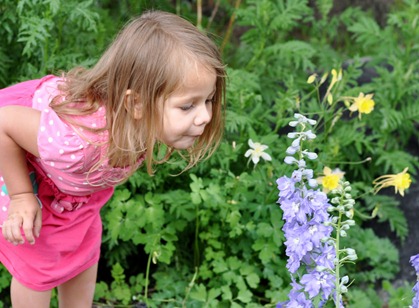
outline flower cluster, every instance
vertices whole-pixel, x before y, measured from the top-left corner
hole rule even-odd
[[[314,298],[320,299],[320,304],[325,303],[332,297],[338,307],[342,307],[341,294],[347,291],[348,276],[340,278],[339,267],[343,263],[357,259],[354,249],[339,249],[339,238],[347,235],[346,231],[355,222],[350,219],[346,220],[342,219],[344,214],[348,218],[352,218],[352,209],[354,202],[349,193],[350,189],[349,183],[340,181],[343,175],[342,171],[333,175],[330,168],[324,169],[324,177],[337,175],[336,181],[327,188],[334,189],[330,192],[335,196],[330,202],[326,194],[317,188],[318,180],[313,178],[313,170],[306,168],[306,159],[312,160],[317,158],[317,154],[303,148],[303,142],[315,139],[316,135],[308,128],[317,122],[300,114],[295,114],[295,121],[291,121],[290,126],[297,128],[297,132],[288,133],[288,137],[293,140],[286,153],[285,163],[297,166],[290,177],[284,176],[278,179],[279,198],[278,202],[283,212],[284,225],[283,229],[286,240],[287,267],[292,277],[292,288],[289,294],[289,302],[279,303],[277,307],[313,307]],[[332,238],[332,231],[336,229],[336,237]],[[337,212],[337,216],[329,215],[333,212]],[[300,277],[298,281],[295,276]],[[342,260],[338,259],[343,256]]]
[[[327,100],[328,104],[331,105],[336,101],[344,101],[345,105],[351,113],[358,112],[358,116],[361,120],[362,114],[369,114],[373,111],[375,106],[375,102],[373,99],[374,94],[369,94],[359,93],[358,97],[343,96],[336,99],[334,98],[332,93],[333,88],[336,84],[342,80],[342,70],[337,71],[333,68],[331,71],[332,79],[328,86],[326,92],[324,96],[324,100]],[[319,82],[317,74],[314,74],[308,77],[307,81],[308,85],[318,81],[316,84],[319,85],[323,84],[327,79],[330,73],[326,73],[320,78]]]
[[[317,187],[317,183],[313,176],[313,170],[307,169],[305,159],[316,159],[317,155],[302,148],[303,141],[312,140],[317,136],[309,130],[305,130],[306,126],[314,125],[316,122],[300,114],[295,114],[296,121],[289,122],[291,127],[303,127],[299,132],[288,133],[288,137],[294,139],[287,151],[288,156],[284,159],[287,164],[295,164],[297,168],[290,177],[283,176],[277,180],[279,192],[279,203],[283,213],[284,224],[283,229],[286,240],[286,255],[288,256],[287,267],[291,274],[295,274],[303,263],[307,270],[298,283],[293,276],[292,290],[289,295],[289,301],[286,307],[311,307],[311,299],[321,293],[326,301],[334,288],[334,277],[331,272],[324,269],[334,269],[335,252],[334,247],[323,241],[331,236],[333,228],[323,223],[331,221],[327,210],[330,206],[326,194],[318,190],[312,189]],[[291,155],[297,154],[297,158]],[[308,293],[308,297],[303,291]]]

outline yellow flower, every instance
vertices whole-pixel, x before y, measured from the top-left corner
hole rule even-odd
[[[401,196],[404,196],[404,191],[410,187],[411,181],[410,174],[407,173],[408,170],[407,166],[403,171],[397,174],[390,174],[381,176],[377,178],[373,181],[374,187],[374,192],[376,193],[383,188],[393,186],[395,187],[395,193],[399,192]]]
[[[323,176],[321,176],[316,179],[317,183],[322,185],[323,189],[323,192],[327,193],[330,191],[339,187],[339,183],[340,179],[344,176],[344,172],[343,172],[339,169],[335,169],[332,171],[329,167],[325,166],[323,170]]]
[[[359,119],[363,113],[367,114],[371,113],[374,108],[375,103],[373,99],[372,100],[373,94],[367,94],[366,96],[361,92],[358,97],[354,98],[354,102],[353,103],[349,108],[349,110],[353,112],[358,111],[359,113]]]

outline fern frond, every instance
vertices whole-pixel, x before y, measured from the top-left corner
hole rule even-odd
[[[400,111],[392,109],[386,109],[381,112],[382,116],[382,129],[385,130],[393,131],[398,129],[403,123],[405,119],[405,117],[402,111]]]
[[[251,125],[250,117],[246,114],[242,115],[235,112],[231,110],[227,110],[226,115],[226,131],[229,132],[234,133],[245,129],[246,127]]]
[[[269,57],[273,57],[285,62],[290,63],[296,67],[296,69],[301,68],[305,70],[307,69],[312,70],[316,67],[311,60],[317,51],[308,43],[301,41],[292,40],[294,41],[288,41],[284,43],[278,43],[271,46],[265,49],[266,53]]]
[[[379,222],[388,222],[390,226],[391,231],[396,233],[397,236],[402,240],[404,240],[408,234],[408,226],[406,218],[402,210],[399,208],[400,202],[393,197],[384,195],[378,195],[370,196],[370,195],[363,198],[367,206],[370,210],[374,209]]]
[[[22,18],[22,23],[20,27],[17,41],[24,43],[22,54],[30,57],[35,53],[34,51],[42,49],[42,45],[50,36],[52,26],[53,28],[52,20],[44,19],[38,16],[31,16]]]
[[[387,39],[377,23],[373,18],[363,16],[358,21],[348,28],[349,31],[353,33],[353,36],[356,42],[360,44],[365,48],[372,47],[378,45],[382,46]]]
[[[406,152],[402,150],[388,151],[382,150],[379,154],[378,158],[376,159],[375,164],[378,167],[382,167],[382,174],[393,173],[397,173],[401,172],[404,168],[408,167],[410,171],[413,172],[418,164],[417,158]]]

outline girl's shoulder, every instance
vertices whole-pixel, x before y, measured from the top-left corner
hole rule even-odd
[[[72,172],[85,172],[89,167],[86,160],[91,161],[100,158],[108,138],[106,130],[95,130],[106,127],[106,112],[103,106],[96,111],[88,115],[74,115],[64,118],[55,112],[51,106],[51,102],[58,97],[58,99],[64,99],[59,88],[59,84],[66,81],[60,77],[53,76],[44,81],[34,93],[33,100],[33,108],[40,110],[41,114],[38,135],[38,149],[42,160],[47,164],[61,167]],[[73,108],[78,108],[76,104]]]

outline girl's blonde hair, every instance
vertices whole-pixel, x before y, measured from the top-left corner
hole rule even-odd
[[[61,86],[63,100],[55,99],[51,106],[63,118],[75,125],[72,115],[87,115],[97,111],[101,105],[105,106],[107,125],[102,130],[108,130],[107,155],[101,161],[106,159],[111,166],[126,167],[135,166],[144,154],[148,173],[153,174],[153,164],[166,161],[175,149],[168,148],[164,159],[157,159],[156,155],[161,149],[161,145],[156,139],[162,129],[162,102],[181,86],[185,76],[193,63],[198,63],[216,73],[216,91],[214,96],[212,120],[206,126],[204,132],[191,148],[180,154],[188,160],[187,170],[202,159],[211,155],[220,142],[224,126],[224,103],[226,74],[218,49],[211,39],[197,29],[194,25],[174,14],[158,11],[150,11],[134,19],[125,26],[94,67],[90,69],[76,68],[65,74],[65,81]],[[138,101],[141,105],[141,119],[135,116],[138,109]],[[127,90],[131,91],[135,95],[127,95]]]

